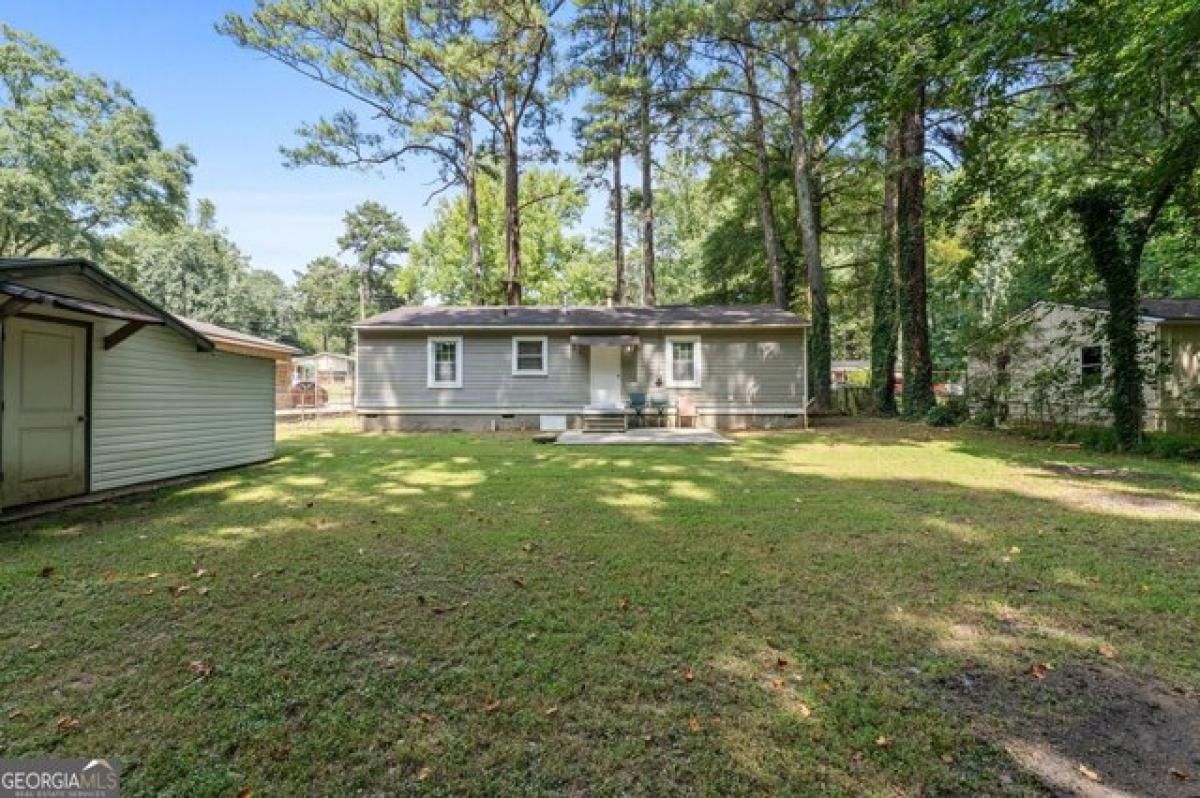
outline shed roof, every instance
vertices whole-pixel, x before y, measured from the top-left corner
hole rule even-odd
[[[193,341],[200,351],[219,350],[270,358],[285,359],[301,351],[292,347],[208,323],[176,316],[145,297],[127,284],[104,271],[91,261],[80,258],[21,258],[17,259],[0,259],[0,278],[46,277],[62,274],[79,274],[144,313],[147,318],[153,318],[179,334]],[[106,315],[101,310],[108,306],[63,294],[41,291],[58,306],[92,315]]]
[[[586,306],[519,306],[455,307],[422,306],[397,308],[366,319],[354,326],[359,329],[424,328],[448,329],[463,328],[485,329],[494,328],[631,329],[716,327],[721,328],[746,328],[773,327],[798,328],[808,326],[808,322],[796,314],[770,305],[670,305],[653,307],[629,306],[604,307]]]
[[[279,359],[289,359],[294,355],[302,354],[302,350],[288,345],[215,325],[210,323],[183,317],[177,317],[182,321],[196,331],[214,341],[218,350],[229,351],[244,354],[256,354],[256,352],[242,350],[259,350],[261,354]]]

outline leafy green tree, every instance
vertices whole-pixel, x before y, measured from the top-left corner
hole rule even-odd
[[[249,270],[248,259],[226,235],[216,227],[215,208],[209,200],[200,200],[187,223],[163,230],[145,224],[132,227],[115,237],[107,248],[111,267],[153,300],[174,313],[232,327],[245,316],[238,304],[240,296],[235,287]]]
[[[395,259],[409,250],[411,241],[409,231],[402,219],[377,202],[364,201],[344,216],[344,232],[337,241],[342,253],[353,253],[358,274],[359,317],[364,318],[371,313],[390,308],[412,298],[402,294],[398,297],[394,290],[394,275],[399,266]]]
[[[475,138],[475,116],[485,101],[482,66],[470,56],[474,21],[470,4],[442,5],[432,14],[425,3],[407,0],[382,4],[365,0],[338,2],[303,2],[281,0],[260,3],[251,15],[228,14],[218,29],[245,47],[261,52],[349,99],[352,106],[299,128],[302,144],[284,149],[287,164],[370,169],[389,163],[400,169],[409,157],[431,157],[440,169],[442,181],[435,194],[461,184],[466,192],[473,272],[477,285],[481,279],[482,261],[475,194],[478,166]],[[368,111],[365,121],[357,111]]]
[[[553,170],[532,169],[522,179],[523,190],[530,193],[524,204],[521,247],[525,255],[525,298],[535,303],[558,304],[564,302],[601,303],[610,290],[603,256],[589,249],[582,235],[568,233],[568,229],[579,221],[587,199],[573,177]],[[463,304],[471,301],[472,288],[467,269],[467,243],[464,222],[465,197],[444,200],[437,206],[434,219],[413,247],[409,265],[397,277],[406,286],[418,285],[420,297],[450,304]],[[484,261],[485,299],[493,304],[507,301],[504,184],[495,178],[483,177],[478,188]]]
[[[358,318],[358,281],[354,272],[333,257],[323,256],[310,261],[302,271],[296,273],[295,300],[298,315],[297,332],[303,345],[310,350],[349,353],[353,342],[352,326]]]
[[[96,76],[82,76],[71,71],[56,49],[23,32],[0,23],[0,256],[99,253],[105,234],[122,225],[141,223],[162,227],[176,222],[186,212],[186,193],[194,160],[186,148],[164,149],[149,113],[137,105],[127,89]]]

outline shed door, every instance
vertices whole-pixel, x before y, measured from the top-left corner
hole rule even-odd
[[[2,460],[3,470],[3,505],[7,506],[86,493],[85,435],[86,423],[86,330],[79,326],[12,317],[4,323],[3,396]]]

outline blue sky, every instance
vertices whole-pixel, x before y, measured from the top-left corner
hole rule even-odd
[[[416,235],[432,218],[433,204],[424,204],[437,173],[433,163],[415,158],[405,162],[405,169],[371,173],[313,168],[285,169],[278,146],[294,142],[296,125],[343,107],[341,98],[275,62],[240,48],[215,32],[213,26],[227,11],[245,11],[253,5],[245,0],[6,0],[0,20],[30,32],[58,48],[75,71],[99,74],[128,86],[140,104],[152,111],[166,145],[187,144],[197,158],[191,196],[211,198],[217,205],[219,221],[258,268],[272,269],[290,282],[293,271],[320,254],[334,254],[344,212],[364,199],[380,201],[399,213]],[[584,218],[585,226],[599,225],[603,218],[603,205],[596,196]],[[560,147],[570,147],[566,125],[553,136]]]

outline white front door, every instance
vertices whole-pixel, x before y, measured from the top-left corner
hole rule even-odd
[[[598,408],[618,408],[623,406],[621,391],[621,351],[619,346],[591,346],[590,351],[590,376],[591,406]]]
[[[4,506],[76,495],[86,492],[85,443],[86,414],[86,330],[79,326],[11,317],[4,324],[3,371],[3,425],[0,435]]]

